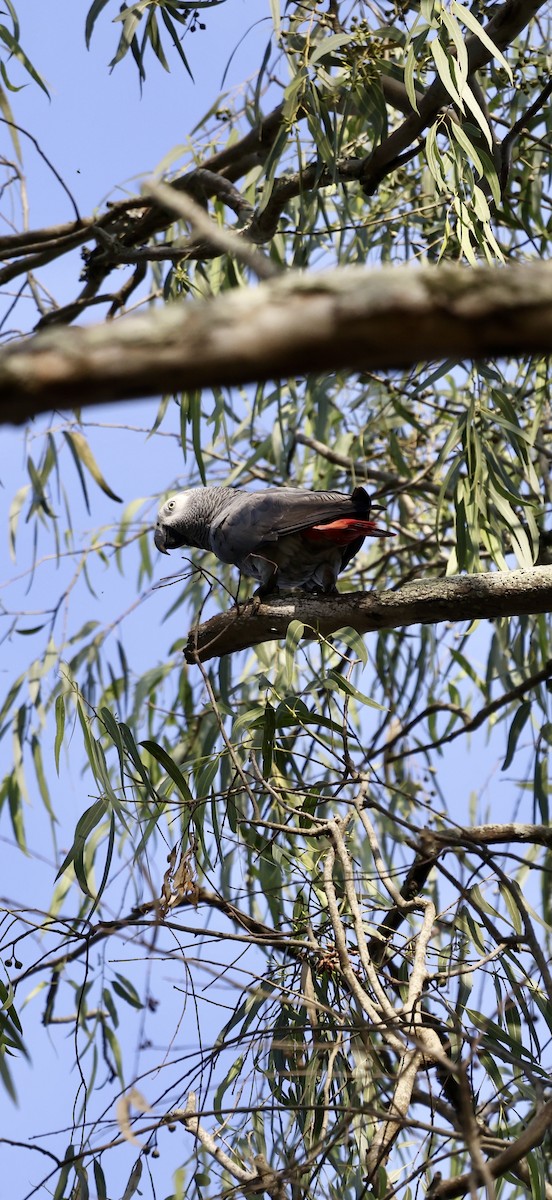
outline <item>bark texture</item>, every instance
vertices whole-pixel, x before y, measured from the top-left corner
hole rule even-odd
[[[320,274],[292,273],[200,303],[185,301],[143,314],[96,326],[50,329],[3,350],[0,355],[0,422],[18,424],[43,411],[220,385],[228,386],[336,369],[367,370],[403,368],[420,361],[478,359],[494,356],[552,352],[552,265],[544,261],[523,265],[471,268],[448,264],[432,267],[345,268]]]
[[[253,601],[212,618],[191,630],[185,652],[188,663],[206,660],[253,647],[263,642],[284,638],[291,621],[297,620],[305,624],[305,635],[320,633],[327,638],[343,627],[353,627],[359,634],[413,625],[515,616],[552,611],[552,567],[546,566],[504,573],[494,572],[414,582],[397,591],[370,593],[349,593],[331,597],[299,595],[262,602]]]

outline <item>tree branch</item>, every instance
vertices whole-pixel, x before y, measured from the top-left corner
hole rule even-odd
[[[541,1143],[552,1123],[552,1100],[549,1100],[529,1123],[518,1139],[510,1144],[495,1157],[486,1161],[485,1171],[492,1179],[496,1179],[510,1171],[533,1149]],[[485,1182],[482,1172],[477,1170],[444,1181],[431,1190],[432,1200],[452,1200],[469,1192],[472,1185],[479,1186]]]
[[[363,634],[383,629],[402,628],[415,624],[433,624],[442,621],[468,621],[539,613],[552,611],[552,566],[531,569],[458,576],[433,580],[418,580],[396,591],[365,593],[348,593],[330,597],[294,594],[287,598],[250,603],[217,615],[191,630],[185,652],[186,661],[192,663],[247,649],[263,642],[284,638],[290,621],[299,620],[305,625],[307,637],[319,634],[327,638],[348,625]]]
[[[384,747],[387,763],[392,762],[422,751],[435,749],[481,727],[494,714],[534,689],[542,683],[547,681],[552,674],[552,662],[550,659],[542,669],[512,689],[504,693],[479,709],[477,713],[470,719],[462,711],[457,709],[458,715],[462,716],[463,724],[441,737],[422,745],[416,745],[392,755],[388,754],[389,749],[404,737],[417,722],[427,715],[427,710],[414,719]],[[445,706],[452,710],[455,706]]]
[[[450,109],[450,96],[440,78],[436,78],[425,94],[416,93],[417,111],[413,110],[404,83],[383,71],[380,81],[383,98],[388,105],[406,114],[406,119],[369,155],[356,157],[354,152],[328,169],[318,159],[295,173],[275,179],[270,201],[260,214],[232,185],[254,167],[264,163],[286,120],[284,105],[279,105],[234,144],[209,156],[201,165],[186,172],[173,181],[172,186],[199,201],[216,194],[242,218],[246,209],[250,210],[248,236],[252,242],[268,242],[274,234],[283,208],[287,201],[309,189],[334,186],[336,182],[360,182],[367,194],[375,193],[382,179],[419,152],[417,141],[442,108]],[[104,285],[105,277],[122,262],[130,261],[136,250],[172,224],[172,213],[157,203],[141,206],[140,201],[125,202],[129,217],[122,228],[115,205],[98,218],[80,219],[56,230],[27,232],[0,240],[6,254],[25,257],[6,266],[0,276],[5,284],[23,272],[36,269],[93,236],[101,228],[107,229],[114,239],[112,252],[102,243],[87,255],[86,286],[74,302],[49,312],[39,327],[72,321]],[[505,49],[529,23],[543,5],[544,0],[507,0],[497,7],[484,30],[499,49]],[[470,76],[492,59],[493,51],[476,34],[469,34],[465,41]],[[295,119],[302,120],[308,115],[307,109],[299,106]],[[210,243],[209,256],[224,252]]]
[[[471,269],[451,264],[415,269],[405,266],[368,269],[353,267],[317,274],[291,273],[251,288],[236,290],[203,302],[186,301],[105,325],[47,330],[4,349],[0,355],[0,422],[20,423],[42,411],[203,387],[238,384],[336,369],[367,370],[405,367],[420,361],[552,352],[552,266],[545,261],[531,264]]]
[[[463,848],[486,846],[503,843],[515,843],[535,845],[541,845],[552,849],[552,826],[541,824],[528,824],[516,822],[509,822],[451,829],[435,829],[420,831],[420,845],[426,854],[435,853],[436,845]]]
[[[419,104],[418,111],[410,113],[405,120],[364,162],[360,177],[367,194],[373,194],[386,174],[394,168],[397,158],[425,129],[442,106],[450,104],[450,96],[440,78],[436,78],[426,92]],[[543,5],[544,0],[508,0],[497,8],[492,18],[485,27],[485,32],[500,50],[506,48],[529,23]],[[465,41],[468,60],[468,74],[473,74],[493,58],[493,54],[479,37],[472,33]]]
[[[315,453],[329,462],[344,468],[350,474],[358,475],[360,479],[366,479],[378,484],[382,488],[390,488],[395,492],[406,489],[409,493],[417,493],[439,495],[441,491],[441,485],[426,477],[433,468],[433,463],[429,464],[411,478],[392,472],[375,468],[364,459],[355,460],[350,456],[339,452],[300,430],[296,430],[294,434],[295,443],[312,449]],[[453,489],[449,487],[446,492],[447,496],[452,495]]]

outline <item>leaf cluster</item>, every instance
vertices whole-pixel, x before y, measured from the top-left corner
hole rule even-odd
[[[538,1125],[548,1102],[551,1036],[549,780],[551,634],[548,613],[467,627],[451,623],[383,631],[364,640],[349,627],[330,640],[292,620],[284,642],[266,642],[248,654],[187,667],[181,652],[192,624],[248,595],[247,582],[206,555],[172,559],[177,574],[160,581],[151,534],[158,496],[132,494],[119,511],[121,486],[103,466],[105,443],[119,436],[141,482],[154,456],[176,464],[166,488],[203,483],[345,489],[363,483],[384,507],[392,539],[366,544],[339,585],[345,590],[407,587],[410,580],[524,568],[550,561],[550,384],[548,360],[421,363],[408,372],[310,374],[285,381],[161,397],[146,426],[98,433],[82,414],[37,424],[28,434],[25,477],[10,507],[10,547],[19,567],[4,607],[9,642],[26,648],[0,705],[0,738],[10,754],[0,785],[0,805],[15,852],[38,864],[37,843],[49,855],[38,897],[5,906],[0,947],[5,965],[0,1078],[13,1098],[16,1056],[25,1054],[27,1014],[38,1010],[51,1038],[71,1028],[71,1143],[63,1129],[49,1137],[50,1166],[38,1186],[83,1200],[93,1181],[99,1197],[161,1187],[177,1195],[217,1196],[233,1189],[276,1197],[408,1197],[431,1182],[433,1194],[470,1171],[486,1185],[506,1148],[513,1158],[501,1173],[503,1194],[549,1198],[552,1185],[546,1128]],[[274,33],[250,84],[214,104],[192,136],[186,158],[166,165],[175,190],[193,198],[215,225],[263,252],[274,270],[358,263],[513,261],[549,251],[550,106],[545,103],[548,13],[527,11],[520,27],[504,27],[510,13],[425,2],[417,6],[272,5]],[[133,292],[144,302],[186,302],[253,285],[253,263],[146,197],[133,197],[90,220],[2,239],[5,284],[88,241],[87,278],[79,298],[43,316],[42,323],[72,321],[99,299],[121,319]],[[143,79],[150,49],[164,63],[161,35],[179,43],[201,6],[168,2],[125,7],[113,66],[130,51]],[[106,281],[123,264],[127,282],[112,294]],[[87,38],[107,6],[96,2],[88,14]],[[166,1148],[175,1127],[182,1133],[176,1157]]]

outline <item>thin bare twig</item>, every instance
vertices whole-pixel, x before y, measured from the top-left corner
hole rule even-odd
[[[479,728],[486,723],[490,716],[499,711],[513,702],[520,699],[552,676],[552,660],[549,660],[541,670],[514,688],[484,706],[470,720],[460,709],[460,714],[464,722],[462,726],[431,742],[406,749],[398,754],[387,756],[387,745],[385,748],[386,762],[393,762],[404,758],[413,753],[421,753],[431,749],[435,749]],[[389,744],[393,745],[403,737],[429,710],[410,722],[404,731],[395,736]]]

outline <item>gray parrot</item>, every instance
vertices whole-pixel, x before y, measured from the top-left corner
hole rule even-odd
[[[239,490],[228,487],[193,487],[180,492],[168,499],[159,510],[154,539],[157,548],[163,553],[182,547],[195,547],[210,551],[222,562],[236,565],[241,573],[254,578],[259,584],[258,595],[267,595],[280,589],[335,594],[337,577],[359,550],[366,536],[384,537],[389,535],[371,519],[372,502],[364,487],[359,486],[349,495],[335,491],[305,491],[288,487],[258,491]]]

